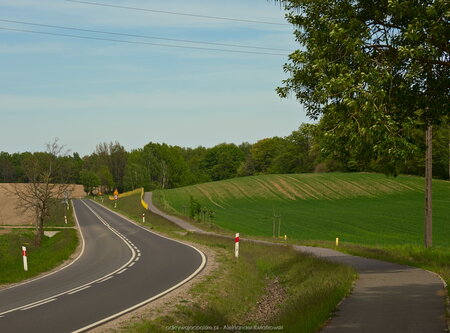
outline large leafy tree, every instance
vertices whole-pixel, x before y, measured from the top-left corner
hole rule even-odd
[[[321,129],[324,133],[323,143],[330,153],[359,160],[363,164],[371,160],[378,160],[386,166],[386,171],[394,173],[398,162],[406,159],[416,148],[411,139],[411,133],[418,128],[427,133],[427,146],[425,246],[431,246],[431,141],[432,125],[441,123],[444,116],[449,114],[449,77],[450,61],[448,40],[450,36],[449,21],[450,6],[447,0],[287,0],[282,2],[288,11],[287,20],[294,25],[296,39],[302,47],[290,55],[289,61],[283,68],[291,75],[277,91],[283,98],[293,93],[304,106],[308,115],[315,120],[321,118]]]
[[[239,167],[244,160],[244,152],[239,147],[234,144],[221,143],[209,149],[208,149],[201,162],[201,169],[208,173],[213,181],[220,180],[236,177]]]
[[[81,170],[80,173],[79,177],[84,188],[84,190],[88,195],[92,194],[94,189],[98,187],[100,184],[100,179],[95,173],[95,172],[88,170]]]

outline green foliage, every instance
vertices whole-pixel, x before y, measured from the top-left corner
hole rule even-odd
[[[274,160],[279,156],[279,152],[282,151],[286,143],[284,139],[277,137],[262,139],[257,142],[251,147],[250,152],[253,163],[255,174],[264,173],[273,173],[274,166]]]
[[[96,170],[98,170],[96,173],[100,181],[101,190],[103,193],[111,191],[114,187],[114,182],[112,174],[109,169],[107,165],[102,165]]]
[[[318,162],[319,156],[316,140],[317,125],[311,124],[302,124],[298,130],[294,131],[288,136],[284,138],[276,137],[263,139],[248,147],[248,151],[245,162],[241,164],[238,172],[240,176],[247,176],[261,174],[284,174],[291,173],[312,172],[315,166]]]
[[[146,167],[152,181],[152,188],[171,188],[189,184],[191,176],[186,161],[183,159],[180,147],[172,146],[165,144],[150,143],[145,145],[142,151],[142,162]]]
[[[100,179],[94,172],[87,170],[81,170],[80,175],[81,184],[83,185],[84,189],[84,190],[88,195],[93,193],[92,192],[93,190],[100,185]]]
[[[189,216],[191,219],[195,219],[196,218],[200,215],[201,211],[201,206],[199,202],[195,200],[195,199],[191,194],[190,198],[189,215]]]
[[[113,186],[119,188],[122,192],[123,188],[123,179],[127,162],[128,154],[124,148],[120,143],[116,141],[115,143],[111,142],[109,144],[105,143],[98,144],[96,148],[96,154],[98,155],[100,162],[100,168],[102,175],[98,176],[101,178],[102,184],[107,186],[111,189]],[[106,165],[109,171],[112,178],[112,182],[109,175],[106,175],[103,169]]]
[[[212,180],[221,180],[236,177],[238,169],[240,165],[244,160],[244,155],[240,148],[233,144],[229,144],[223,143],[218,145],[217,145],[207,151],[201,163],[201,168],[205,170],[210,176]]]
[[[288,11],[288,19],[296,28],[294,35],[302,47],[290,55],[290,62],[283,67],[290,76],[277,91],[283,98],[292,92],[304,106],[309,116],[314,119],[321,118],[322,147],[328,154],[342,160],[354,159],[362,169],[367,168],[371,160],[381,160],[386,169],[395,173],[398,162],[404,161],[417,149],[411,137],[411,131],[427,124],[439,124],[449,109],[450,69],[448,16],[450,4],[446,0],[424,1],[377,0],[373,1],[326,0],[322,1],[298,0],[281,1]]]
[[[140,187],[149,188],[150,186],[149,182],[150,178],[147,169],[143,165],[136,163],[130,163],[126,164],[125,173],[123,181],[125,191],[130,191]]]

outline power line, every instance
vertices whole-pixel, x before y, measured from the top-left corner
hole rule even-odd
[[[68,30],[96,33],[112,35],[141,38],[180,42],[197,44],[201,44],[232,47],[240,48],[257,49],[264,50],[281,51],[285,51],[290,52],[290,50],[284,49],[274,48],[255,46],[251,46],[235,44],[220,43],[201,41],[188,40],[168,38],[152,36],[123,33],[87,29],[54,25],[43,24],[31,22],[12,20],[4,19],[0,19],[1,22],[20,24],[35,26]]]
[[[165,14],[184,16],[203,18],[210,19],[220,20],[241,22],[250,23],[263,24],[283,26],[290,26],[286,23],[281,23],[264,21],[245,19],[240,19],[225,17],[202,15],[187,13],[157,10],[144,8],[124,6],[108,4],[95,2],[84,1],[74,0],[66,0],[67,2],[71,2],[97,6],[110,7],[116,8],[133,10],[151,12]]]
[[[275,53],[264,52],[242,51],[225,49],[201,47],[187,46],[166,44],[135,41],[130,41],[117,39],[96,37],[84,36],[67,34],[47,32],[31,30],[21,29],[17,29],[2,27],[0,27],[0,30],[38,34],[65,37],[83,39],[105,41],[119,42],[120,43],[135,44],[167,47],[174,48],[191,49],[200,50],[215,51],[232,53],[251,54],[261,55],[282,56],[287,56],[287,54]]]

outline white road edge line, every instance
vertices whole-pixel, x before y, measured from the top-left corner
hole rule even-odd
[[[17,287],[36,281],[57,273],[69,267],[81,258],[81,257],[84,253],[85,249],[85,241],[76,213],[74,207],[72,199],[71,201],[75,219],[78,226],[78,232],[80,233],[82,242],[82,248],[80,253],[73,261],[57,270],[52,272],[33,279],[18,283],[10,286],[6,288],[0,290],[1,291],[2,291]]]
[[[49,299],[45,301],[32,305],[27,307],[21,308],[21,311],[26,311],[26,310],[40,306],[54,301],[58,299],[56,298],[51,298],[53,299]]]
[[[97,282],[98,283],[102,283],[114,277],[115,276],[110,276],[102,280]]]
[[[74,294],[89,288],[92,286],[90,285],[83,287],[75,290],[68,293],[66,294],[70,295]]]
[[[194,277],[203,269],[206,264],[206,257],[203,252],[202,252],[193,246],[189,244],[184,243],[180,241],[171,239],[167,237],[157,234],[145,228],[124,216],[109,209],[103,206],[101,206],[126,220],[135,225],[146,231],[166,239],[183,244],[184,245],[192,248],[198,252],[201,256],[202,262],[195,272],[194,272],[188,277],[182,281],[168,289],[164,291],[159,294],[152,297],[122,311],[96,322],[72,332],[73,333],[79,333],[100,325],[111,320],[136,309],[156,299],[161,297],[170,292],[176,289],[190,280]],[[100,206],[100,204],[94,203],[96,204]]]
[[[115,274],[121,274],[127,270],[127,268],[123,269],[120,271]]]
[[[122,239],[126,245],[131,249],[132,255],[128,262],[123,265],[114,271],[103,276],[97,279],[71,289],[41,300],[14,308],[4,312],[0,313],[2,315],[26,308],[53,298],[59,297],[59,296],[67,294],[78,289],[95,283],[107,277],[112,275],[121,270],[125,268],[132,262],[133,262],[136,256],[136,252],[121,236],[117,236]],[[104,220],[90,208],[87,204],[80,200],[80,202],[87,206],[90,211],[104,224]],[[81,234],[81,227],[80,232]],[[78,219],[77,222],[78,224]],[[84,238],[83,241],[84,243]]]

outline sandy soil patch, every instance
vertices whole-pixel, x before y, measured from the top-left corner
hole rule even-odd
[[[17,209],[16,208],[18,204],[18,198],[14,195],[14,184],[0,183],[0,226],[5,225],[34,225],[34,214],[30,213],[24,213]],[[77,198],[84,197],[85,193],[82,185],[73,185],[72,197]],[[15,184],[15,185],[22,186],[22,184]]]

